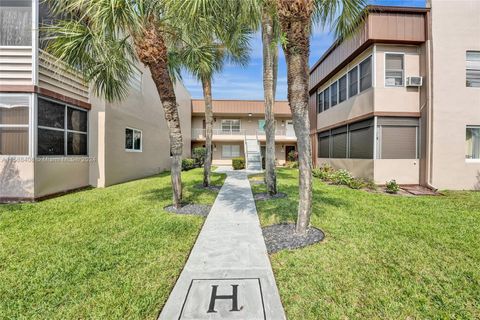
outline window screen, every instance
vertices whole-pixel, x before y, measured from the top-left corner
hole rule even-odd
[[[332,134],[331,138],[332,142],[332,158],[346,158],[347,156],[347,127],[345,126],[343,127],[332,130]]]
[[[68,106],[60,103],[45,99],[39,98],[37,114],[38,130],[37,149],[38,155],[51,156],[55,155],[59,156],[74,155],[88,155],[88,115],[87,111],[82,110]]]
[[[2,0],[0,3],[0,46],[32,46],[32,0]]]
[[[480,51],[467,51],[466,56],[466,86],[469,87],[476,87],[480,88]]]
[[[346,75],[341,78],[340,78],[338,82],[339,88],[339,104],[347,99],[347,75]]]
[[[318,92],[317,99],[317,113],[319,113],[323,112],[324,97],[323,92],[319,93]]]
[[[329,109],[330,107],[330,88],[327,88],[324,92],[324,103],[323,107],[324,106],[323,110],[325,111]]]
[[[239,157],[240,155],[240,146],[238,145],[223,145],[222,148],[222,157],[227,158]]]
[[[349,125],[349,136],[350,140],[349,147],[350,148],[349,157],[355,159],[373,159],[374,139],[374,134],[373,119],[369,119],[364,121],[359,122]]]
[[[28,95],[8,94],[0,94],[0,155],[28,155],[29,151],[29,111],[30,99]]]
[[[404,82],[404,54],[385,54],[385,86],[389,86],[394,87],[399,86],[403,86]]]
[[[330,156],[330,134],[328,130],[327,132],[321,133],[318,136],[318,157],[321,158],[329,158]]]
[[[356,95],[358,92],[358,68],[356,65],[348,74],[349,88],[348,93],[348,97],[352,97]]]
[[[331,107],[335,106],[338,102],[338,83],[336,82],[334,82],[330,87],[331,106]]]
[[[229,132],[240,132],[240,120],[222,120],[222,124],[221,122],[222,127],[222,131],[226,133]]]
[[[372,86],[372,68],[371,57],[369,57],[360,64],[360,92],[364,91]]]

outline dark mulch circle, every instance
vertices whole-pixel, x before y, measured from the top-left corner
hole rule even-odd
[[[222,187],[222,186],[211,185],[207,187],[203,186],[203,184],[198,184],[194,186],[196,187],[195,188],[204,190],[208,190],[216,192],[219,192]]]
[[[273,253],[287,249],[295,249],[300,248],[317,243],[323,240],[325,236],[321,230],[313,227],[310,227],[305,235],[299,235],[295,233],[295,224],[276,224],[262,228],[263,234],[267,248],[268,253]]]
[[[278,193],[272,196],[267,193],[255,193],[254,195],[254,199],[259,201],[266,200],[276,199],[285,198],[287,197],[287,194],[282,192],[278,192]]]
[[[179,209],[174,208],[173,205],[166,206],[164,209],[168,212],[177,214],[192,215],[207,216],[209,213],[211,209],[211,205],[197,204],[183,204],[181,208]]]

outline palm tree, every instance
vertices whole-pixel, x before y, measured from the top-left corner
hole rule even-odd
[[[283,47],[286,58],[287,66],[288,98],[292,114],[294,128],[297,138],[299,161],[299,202],[296,232],[302,234],[306,232],[310,223],[312,200],[312,159],[311,154],[309,113],[308,106],[309,94],[308,90],[309,76],[309,57],[310,37],[312,22],[320,22],[324,27],[327,23],[332,26],[336,35],[340,38],[352,35],[362,21],[365,4],[363,0],[276,0],[278,16],[285,41]]]
[[[265,113],[265,127],[264,127],[266,138],[265,163],[265,180],[268,192],[271,196],[277,193],[275,165],[275,123],[273,105],[274,107],[276,88],[278,64],[278,45],[279,41],[278,26],[278,21],[276,17],[275,3],[270,0],[264,0],[262,7],[261,22],[263,53],[263,81],[264,91]]]
[[[206,156],[204,166],[204,170],[203,185],[206,187],[210,185],[210,177],[212,161],[212,142],[213,120],[212,89],[212,80],[215,74],[221,72],[225,63],[229,61],[236,64],[245,65],[248,59],[250,29],[235,19],[229,19],[229,15],[215,16],[212,15],[201,20],[206,22],[196,26],[196,30],[189,30],[182,36],[182,40],[176,47],[177,61],[189,72],[200,81],[202,85],[205,104],[206,144]],[[185,27],[189,28],[188,20],[184,20],[188,23]]]
[[[46,29],[49,41],[48,51],[82,72],[85,78],[92,86],[95,93],[110,102],[124,99],[128,92],[134,65],[138,60],[149,69],[160,98],[169,130],[170,148],[172,157],[171,172],[171,179],[173,191],[173,205],[178,208],[182,203],[181,162],[183,145],[178,108],[171,75],[169,71],[169,61],[167,43],[176,33],[170,24],[175,15],[170,13],[165,1],[145,0],[99,0],[95,1],[75,0],[48,0],[54,15],[61,17],[69,17],[69,19],[59,21],[54,25]]]

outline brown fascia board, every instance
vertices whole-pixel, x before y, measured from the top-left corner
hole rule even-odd
[[[74,98],[69,97],[51,90],[33,85],[0,85],[0,93],[36,93],[68,104],[88,110],[91,110],[91,104]]]
[[[393,6],[386,6],[370,5],[365,8],[364,14],[359,19],[363,19],[371,13],[380,13],[384,12],[393,13],[421,13],[425,14],[431,10],[428,8],[407,7]],[[342,39],[337,39],[317,61],[310,69],[309,73],[311,74],[343,41]],[[363,22],[367,24],[367,21]],[[397,40],[395,43],[399,43]],[[388,40],[382,41],[387,42]],[[375,41],[379,42],[378,40]]]

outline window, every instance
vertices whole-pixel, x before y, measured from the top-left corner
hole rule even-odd
[[[261,119],[263,120],[258,120],[258,128],[259,132],[265,132],[265,128],[266,120],[265,120]]]
[[[238,145],[223,145],[222,148],[222,157],[227,158],[239,157],[240,155],[240,146]]]
[[[323,112],[324,97],[323,92],[319,93],[318,92],[317,99],[317,113],[319,113]]]
[[[125,150],[128,151],[141,152],[142,150],[142,131],[137,129],[127,128],[125,130]]]
[[[335,82],[330,86],[331,105],[331,107],[335,106],[338,102],[338,84],[339,83]]]
[[[344,126],[339,128],[333,129],[331,132],[332,150],[332,158],[347,158],[347,126]]]
[[[378,154],[377,158],[382,159],[418,159],[418,128],[419,122],[417,118],[406,118],[384,117],[379,117],[377,121],[378,125]]]
[[[318,152],[318,157],[321,158],[329,158],[330,156],[330,131],[326,131],[324,132],[319,133],[318,138],[318,147],[319,145]]]
[[[135,67],[134,66],[132,75],[130,79],[130,86],[135,90],[139,92],[142,92],[142,72],[137,68]]]
[[[467,51],[466,56],[466,86],[469,87],[475,87],[480,88],[480,51]]]
[[[404,54],[385,54],[385,87],[400,87],[404,85]]]
[[[349,125],[349,158],[356,159],[373,159],[374,139],[374,132],[373,119],[367,120],[355,123]]]
[[[2,0],[0,3],[0,46],[32,46],[32,0]]]
[[[87,147],[88,143],[87,135],[88,129],[88,116],[87,111],[82,110],[49,100],[38,98],[38,134],[37,143],[38,155],[55,155],[59,156],[74,155],[88,155]]]
[[[324,100],[323,111],[325,111],[329,109],[330,107],[330,88],[327,88],[324,92]]]
[[[351,70],[349,71],[348,76],[349,89],[348,92],[348,97],[352,97],[358,94],[358,66],[356,66]]]
[[[29,155],[29,110],[30,100],[28,95],[20,95],[6,94],[0,96],[0,155]]]
[[[372,86],[372,57],[369,57],[361,63],[360,64],[360,92],[366,90]]]
[[[480,159],[480,126],[468,126],[466,129],[466,159]]]
[[[227,133],[236,132],[240,132],[240,120],[222,120],[221,124],[222,128],[222,132]]]
[[[339,89],[339,104],[347,99],[347,75],[344,75],[343,77],[339,79],[338,83]]]

